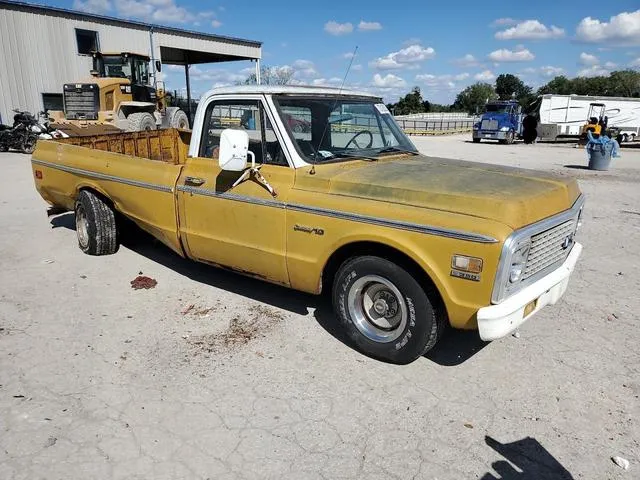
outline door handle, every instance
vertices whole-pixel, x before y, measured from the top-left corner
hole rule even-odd
[[[197,186],[199,186],[205,183],[205,179],[199,177],[195,177],[187,176],[185,179],[185,183]]]

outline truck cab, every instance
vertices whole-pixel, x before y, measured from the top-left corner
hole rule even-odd
[[[487,103],[485,111],[482,116],[480,121],[475,124],[473,128],[473,141],[478,144],[482,139],[497,140],[501,143],[510,144],[518,137],[522,135],[522,108],[515,99],[505,101],[494,101]]]

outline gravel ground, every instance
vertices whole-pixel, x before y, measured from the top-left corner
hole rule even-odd
[[[77,248],[72,215],[46,219],[44,203],[33,189],[28,156],[0,153],[3,174],[0,183],[0,479],[329,479],[348,478],[377,479],[640,479],[640,395],[638,314],[640,298],[640,150],[626,150],[610,172],[584,171],[585,151],[568,146],[471,144],[466,136],[415,139],[420,149],[428,154],[550,170],[578,178],[588,200],[581,240],[585,250],[565,298],[557,305],[546,309],[522,328],[519,335],[484,345],[472,334],[451,332],[434,352],[406,367],[392,366],[366,358],[343,344],[334,328],[329,306],[321,300],[183,260],[149,239],[142,239],[109,257],[88,257]],[[158,281],[154,289],[132,289],[131,281],[143,275]],[[631,462],[628,472],[612,463],[611,456],[622,456]],[[135,286],[153,285],[143,278]]]

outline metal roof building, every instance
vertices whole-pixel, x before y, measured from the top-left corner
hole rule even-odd
[[[262,44],[259,42],[119,19],[69,10],[6,0],[0,0],[0,122],[11,123],[13,116],[12,109],[28,110],[34,113],[43,109],[62,110],[62,96],[63,84],[76,82],[89,77],[92,66],[91,51],[140,53],[152,57],[151,68],[155,72],[154,60],[160,60],[161,64],[185,65],[187,88],[189,93],[188,65],[195,64],[245,60],[255,61],[258,73]]]

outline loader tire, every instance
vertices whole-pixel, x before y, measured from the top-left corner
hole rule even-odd
[[[75,206],[76,229],[79,247],[85,254],[98,256],[113,254],[118,250],[118,243],[117,226],[115,214],[113,210],[108,204],[95,194],[89,191],[83,190],[78,196]]]
[[[154,130],[157,128],[156,123],[154,116],[150,113],[146,112],[137,112],[139,113],[134,113],[128,116],[127,119],[129,123],[128,131],[132,132],[141,131],[145,131]]]
[[[169,124],[171,128],[184,129],[189,129],[189,121],[186,113],[182,110],[178,109],[171,116]]]

